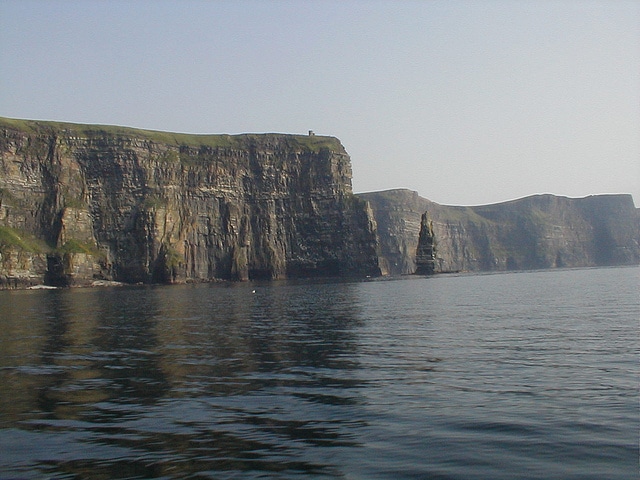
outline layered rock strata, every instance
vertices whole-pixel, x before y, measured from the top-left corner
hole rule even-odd
[[[96,279],[149,283],[263,278],[274,279],[294,276],[379,275],[375,222],[366,202],[352,194],[350,158],[337,138],[273,134],[251,135],[185,135],[123,128],[0,119],[0,281],[6,288],[44,282],[53,285],[87,284]]]
[[[359,194],[360,198],[370,203],[377,223],[381,254],[380,264],[392,274],[410,274],[416,271],[416,250],[420,233],[421,215],[428,210],[433,222],[433,232],[437,246],[435,271],[492,271],[616,265],[637,265],[640,261],[640,216],[630,195],[598,195],[581,198],[570,198],[551,195],[538,195],[498,204],[470,207],[446,206],[437,204],[419,196],[416,192],[402,189]]]
[[[430,218],[428,212],[422,214],[415,261],[416,265],[415,273],[418,275],[433,275],[436,270],[435,266],[436,258],[435,236],[433,230],[433,223]]]

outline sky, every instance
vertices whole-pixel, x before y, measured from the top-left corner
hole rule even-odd
[[[352,158],[354,192],[408,188],[437,203],[453,205],[489,204],[541,193],[578,197],[607,193],[630,193],[640,208],[640,2],[619,0],[490,0],[462,1],[450,0],[184,1],[0,0],[0,117],[130,126],[147,129],[192,133],[277,132],[338,136]]]

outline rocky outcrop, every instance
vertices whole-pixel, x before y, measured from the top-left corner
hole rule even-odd
[[[0,119],[0,288],[16,288],[45,283],[59,286],[111,281],[152,283],[334,275],[367,275],[415,273],[417,256],[432,262],[435,271],[479,271],[640,264],[640,218],[630,195],[604,195],[573,199],[544,194],[495,205],[460,207],[438,205],[406,189],[353,195],[350,159],[337,138],[275,134],[221,135],[186,135],[123,128]],[[423,237],[431,237],[433,250],[417,250],[422,215],[427,210],[432,220],[423,222]]]
[[[429,217],[428,212],[424,212],[421,218],[421,221],[415,260],[416,266],[415,273],[418,275],[433,275],[436,270],[436,257],[435,238],[433,230],[433,223]]]
[[[366,202],[352,194],[350,159],[337,138],[274,134],[252,135],[186,135],[121,128],[0,119],[0,284],[8,287],[38,283],[65,285],[89,283],[96,279],[149,283],[285,277],[327,275],[379,275],[375,223]]]
[[[428,210],[433,222],[433,232],[437,248],[436,271],[489,271],[618,265],[631,265],[640,263],[640,218],[630,195],[599,195],[576,199],[550,195],[538,195],[499,204],[471,207],[445,206],[434,203],[409,190],[392,190],[358,195],[370,203],[377,223],[381,253],[381,263],[393,274],[415,273],[415,254],[418,243],[421,215]]]

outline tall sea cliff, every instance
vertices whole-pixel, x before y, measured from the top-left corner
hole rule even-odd
[[[114,127],[17,120],[0,118],[0,282],[6,289],[42,283],[59,286],[90,283],[99,279],[136,283],[172,282],[330,275],[380,275],[375,222],[367,203],[352,194],[350,159],[341,143],[333,137],[274,134],[222,135],[187,135]]]
[[[351,161],[340,141],[333,137],[277,134],[189,135],[117,127],[5,119],[0,117],[0,288],[21,288],[44,283],[53,286],[88,285],[95,282],[160,283],[322,276],[368,276],[415,273],[421,218],[428,211],[429,225],[429,263],[436,272],[487,271],[639,264],[640,260],[640,216],[630,195],[599,195],[576,199],[543,194],[493,205],[466,207],[440,205],[404,189],[353,195]]]
[[[637,265],[640,261],[640,215],[630,195],[596,195],[583,198],[570,198],[552,195],[537,195],[498,204],[468,207],[441,205],[419,196],[416,192],[404,189],[359,194],[360,198],[370,203],[377,223],[380,246],[380,266],[392,274],[409,274],[416,271],[415,261],[422,215],[426,210],[431,217],[436,250],[435,257],[435,272],[460,271],[494,271],[622,265]]]

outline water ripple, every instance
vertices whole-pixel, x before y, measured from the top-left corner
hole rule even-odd
[[[637,476],[638,443],[637,326],[640,310],[637,295],[637,267],[479,276],[452,276],[359,282],[325,281],[52,291],[0,292],[0,302],[11,302],[11,308],[0,309],[3,330],[0,339],[0,478],[123,478],[251,478],[626,479]],[[18,317],[5,312],[29,312]]]

